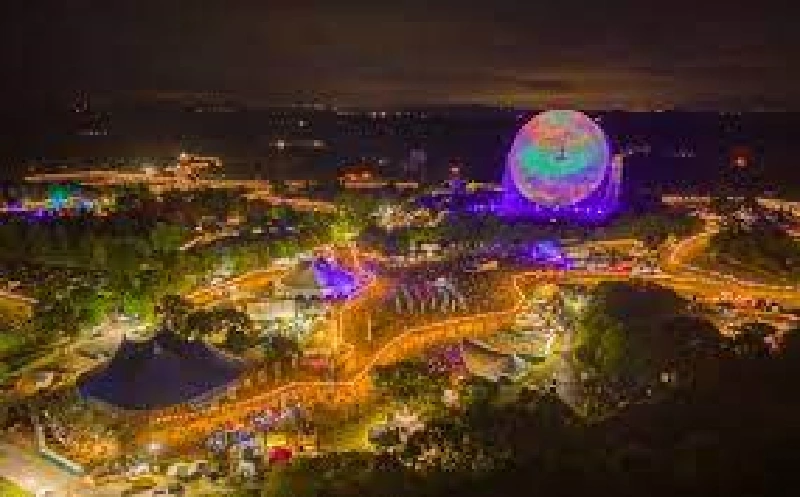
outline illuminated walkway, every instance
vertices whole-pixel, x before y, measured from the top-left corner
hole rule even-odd
[[[525,290],[543,281],[564,284],[594,285],[603,281],[631,279],[629,274],[608,272],[536,270],[509,275],[508,283],[497,289],[496,295],[514,296],[503,301],[508,303],[491,312],[443,319],[433,323],[405,328],[389,328],[384,338],[366,339],[370,332],[363,319],[380,304],[389,286],[379,278],[373,278],[360,294],[333,311],[329,324],[339,351],[336,369],[342,380],[290,381],[281,385],[279,380],[258,380],[252,377],[239,387],[238,397],[218,405],[195,411],[179,408],[170,412],[153,413],[136,437],[136,444],[146,444],[154,440],[174,447],[201,440],[211,431],[227,425],[236,426],[245,422],[248,416],[263,409],[296,402],[311,406],[318,404],[333,406],[353,405],[364,401],[371,391],[371,372],[376,366],[393,363],[404,358],[416,355],[436,344],[490,335],[512,326],[525,301]],[[678,292],[710,300],[725,290],[751,296],[765,295],[774,300],[800,302],[800,294],[794,289],[739,285],[713,277],[680,270],[684,260],[700,246],[708,231],[680,241],[670,255],[670,272],[641,278],[674,288]],[[219,284],[197,290],[185,296],[191,303],[200,307],[215,305],[230,298],[233,291],[250,291],[273,284],[285,274],[285,270],[276,268],[250,272]],[[352,250],[353,262],[358,268],[364,258],[380,259],[383,255]]]
[[[239,292],[248,292],[263,289],[274,283],[286,274],[287,270],[282,268],[267,268],[269,269],[254,270],[233,278],[224,281],[218,284],[206,286],[193,291],[185,295],[186,300],[198,307],[206,307],[218,304],[225,300],[229,299],[232,291]]]
[[[202,435],[227,423],[242,423],[251,413],[290,402],[297,402],[307,405],[326,403],[338,406],[363,402],[369,393],[371,385],[370,373],[377,365],[390,364],[409,356],[417,354],[429,347],[438,343],[493,334],[513,324],[515,315],[524,301],[524,294],[520,284],[525,280],[539,275],[535,272],[516,275],[513,279],[513,287],[518,296],[514,305],[508,309],[471,316],[454,318],[407,329],[391,339],[369,358],[365,365],[355,374],[343,381],[304,381],[292,382],[243,400],[210,408],[200,413],[187,413],[182,415],[164,416],[153,424],[153,429],[140,434],[140,441],[154,440],[171,445],[179,445],[189,436]]]
[[[691,261],[707,249],[712,238],[720,229],[717,218],[707,217],[703,228],[700,232],[676,242],[663,257],[662,264],[666,274],[661,277],[661,281],[669,286],[695,289],[697,293],[714,294],[727,294],[754,299],[760,299],[776,301],[793,307],[800,306],[800,286],[784,285],[778,285],[746,280],[717,271],[702,269],[691,265]]]
[[[371,386],[370,374],[376,366],[393,363],[410,356],[416,355],[435,344],[490,335],[511,326],[525,299],[525,288],[542,281],[567,284],[594,285],[604,281],[623,281],[631,279],[627,273],[609,272],[536,270],[517,274],[511,277],[511,284],[516,297],[515,302],[506,309],[463,317],[451,318],[402,330],[371,354],[360,346],[352,347],[350,356],[358,368],[342,367],[343,371],[354,371],[341,381],[294,381],[246,398],[211,408],[202,412],[190,412],[159,417],[141,436],[141,440],[156,440],[172,445],[177,445],[227,424],[243,423],[250,414],[271,407],[297,402],[307,405],[323,404],[340,406],[362,402],[369,394]],[[784,302],[800,302],[800,294],[797,290],[765,285],[739,285],[712,276],[683,272],[675,274],[662,274],[640,278],[670,287],[683,294],[697,295],[701,300],[712,300],[727,291],[753,298],[765,297]],[[678,269],[686,253],[693,253],[695,244],[701,244],[707,233],[700,233],[678,244],[678,255],[672,257],[673,268]],[[382,284],[375,279],[360,297],[349,302],[339,313],[345,313],[350,309],[354,310]],[[746,313],[751,319],[780,320],[791,316],[777,315],[765,316],[761,311],[751,310]],[[363,329],[350,326],[346,338],[365,333]],[[341,333],[341,325],[331,325],[336,329]],[[354,345],[344,340],[343,345]]]

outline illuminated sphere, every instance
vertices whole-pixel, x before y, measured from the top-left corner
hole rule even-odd
[[[520,195],[541,206],[558,208],[574,205],[588,198],[600,187],[610,168],[610,150],[606,136],[596,123],[583,113],[567,110],[552,110],[537,115],[521,128],[517,134],[507,158],[506,170]]]

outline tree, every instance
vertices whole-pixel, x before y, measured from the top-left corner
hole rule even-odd
[[[360,231],[361,228],[354,219],[346,216],[338,216],[330,225],[330,238],[333,243],[344,243],[349,241],[356,237]]]
[[[743,324],[731,340],[731,344],[736,354],[742,357],[749,358],[765,358],[770,356],[770,347],[767,339],[774,338],[777,334],[777,330],[768,324],[760,322],[752,322]]]
[[[773,226],[756,226],[750,229],[744,229],[740,227],[728,227],[713,236],[710,242],[710,249],[716,263],[728,266],[736,272],[748,271],[748,277],[761,279],[768,278],[791,282],[797,281],[800,276],[800,242],[794,239],[781,228]]]
[[[228,350],[236,354],[240,354],[247,350],[252,344],[250,338],[246,335],[244,331],[238,328],[233,328],[228,330],[224,343],[224,347]]]
[[[780,345],[779,363],[782,368],[791,374],[784,375],[789,382],[793,382],[797,374],[800,374],[800,327],[784,333]]]
[[[611,376],[620,372],[624,367],[626,343],[624,325],[619,321],[603,312],[587,312],[581,323],[581,346],[579,350],[579,356],[584,363],[603,376]]]
[[[15,355],[23,351],[28,342],[20,333],[8,330],[0,330],[0,359],[5,360],[7,357]]]
[[[217,329],[216,324],[212,316],[213,311],[203,310],[197,310],[188,315],[186,319],[186,326],[185,335],[195,338],[206,338],[214,333]]]
[[[149,242],[153,252],[160,253],[166,253],[177,250],[186,236],[186,230],[180,226],[163,223],[158,223],[154,229],[149,232]]]
[[[380,448],[388,448],[398,446],[401,442],[399,429],[395,428],[385,428],[369,434],[369,441],[374,445]]]
[[[745,204],[742,198],[735,196],[733,191],[726,187],[721,187],[715,195],[711,197],[710,207],[713,212],[722,218],[729,219]]]
[[[179,295],[169,294],[162,299],[159,309],[163,316],[164,324],[178,334],[182,336],[189,336],[193,332],[188,327],[188,317],[191,312],[191,305],[186,299]]]
[[[251,338],[255,335],[255,326],[248,314],[235,308],[226,306],[216,308],[212,312],[212,319],[219,323],[221,328],[229,331],[233,329],[239,330],[247,336]]]
[[[223,335],[227,338],[232,332],[240,335],[233,339],[236,345],[236,340],[252,340],[255,333],[255,327],[249,315],[232,307],[225,306],[212,309],[200,309],[188,314],[183,335],[202,339],[218,333]]]
[[[682,367],[693,364],[697,356],[712,354],[720,349],[719,335],[715,327],[706,320],[686,315],[686,302],[671,290],[656,285],[607,282],[599,285],[578,323],[578,338],[577,357],[581,363],[603,377],[617,379],[634,384],[650,381],[666,369]]]
[[[116,206],[117,210],[125,212],[138,211],[142,209],[146,206],[151,205],[155,202],[155,196],[146,184],[141,183],[139,184],[117,187],[116,198]]]
[[[299,354],[300,350],[300,345],[295,339],[282,335],[272,335],[264,344],[263,350],[266,359],[272,361],[279,362],[287,360]]]
[[[447,383],[447,376],[431,371],[426,363],[421,361],[405,360],[395,364],[376,367],[373,371],[373,384],[390,397],[406,401],[416,398],[427,396],[435,396],[440,398]]]

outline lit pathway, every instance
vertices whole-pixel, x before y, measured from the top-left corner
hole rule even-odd
[[[264,288],[277,281],[286,274],[287,270],[282,268],[267,268],[269,269],[254,270],[233,278],[224,281],[216,285],[211,285],[200,288],[185,295],[185,298],[192,304],[198,307],[204,307],[217,304],[229,298],[230,291],[229,288],[234,287],[239,291],[252,291]]]
[[[556,283],[593,285],[603,281],[631,279],[629,275],[612,272],[562,271],[540,270],[513,274],[512,284],[517,297],[516,302],[507,309],[464,317],[447,319],[434,323],[407,329],[392,338],[366,360],[364,366],[344,381],[309,381],[291,382],[248,398],[191,415],[164,416],[142,435],[147,439],[179,444],[187,433],[203,433],[227,423],[241,422],[251,413],[289,401],[297,401],[308,404],[316,403],[351,404],[361,402],[370,392],[370,374],[376,365],[388,364],[418,353],[434,344],[458,339],[490,335],[511,324],[524,302],[525,286],[538,281],[548,281]],[[662,274],[644,278],[673,288],[682,293],[690,293],[710,298],[724,291],[732,290],[749,295],[767,295],[776,300],[800,300],[798,292],[781,287],[777,295],[774,288],[734,286],[729,282],[703,276]]]
[[[0,475],[8,479],[35,496],[44,495],[36,492],[51,491],[53,497],[116,497],[120,495],[121,488],[96,489],[85,486],[81,478],[50,462],[37,454],[23,448],[0,441]]]
[[[794,305],[800,305],[800,287],[789,285],[776,285],[741,279],[718,271],[702,269],[690,265],[691,261],[707,249],[712,237],[719,232],[720,228],[717,220],[711,217],[704,219],[705,224],[702,230],[698,233],[678,241],[672,246],[662,262],[663,267],[666,272],[674,277],[687,279],[698,285],[718,285],[734,293],[750,295],[755,298],[766,298],[776,300],[781,300]]]
[[[409,328],[400,332],[368,356],[362,356],[369,351],[355,350],[353,356],[356,363],[363,360],[363,366],[355,370],[342,368],[353,372],[341,381],[295,381],[234,402],[210,408],[200,413],[186,413],[162,416],[140,435],[143,441],[155,440],[169,444],[179,444],[194,436],[200,436],[226,423],[238,423],[254,412],[290,401],[298,401],[306,404],[325,403],[339,405],[358,403],[368,395],[371,385],[370,374],[376,365],[388,364],[418,353],[434,344],[464,338],[489,335],[511,324],[524,302],[524,288],[533,282],[544,281],[592,285],[603,281],[631,279],[629,275],[613,272],[568,271],[536,270],[513,275],[511,283],[517,298],[514,304],[505,309],[464,317],[445,319],[435,323]],[[711,299],[726,291],[755,298],[763,296],[785,302],[800,302],[800,295],[796,289],[754,284],[738,284],[706,274],[698,274],[682,270],[684,261],[703,248],[714,231],[714,225],[709,223],[702,232],[678,242],[667,256],[668,273],[643,278],[702,298]],[[207,291],[189,296],[194,302],[208,304],[220,296]],[[358,306],[359,297],[349,302],[340,312],[346,312],[347,308]],[[363,296],[370,295],[369,287],[379,283],[373,279]],[[265,274],[262,278],[275,278],[276,274]],[[249,274],[240,278],[254,278]]]
[[[217,232],[201,234],[192,238],[179,247],[179,251],[186,251],[195,247],[200,246],[207,245],[224,239],[236,237],[240,235],[240,230],[225,229]]]
[[[183,415],[165,416],[151,425],[152,429],[140,434],[142,442],[153,440],[169,444],[181,443],[187,433],[204,433],[227,423],[241,422],[251,413],[289,401],[297,401],[307,404],[323,402],[341,405],[361,402],[369,394],[371,385],[370,373],[378,365],[389,364],[422,351],[434,344],[464,338],[490,335],[513,323],[514,318],[524,302],[523,281],[540,276],[539,271],[514,275],[512,282],[517,298],[514,304],[507,309],[470,316],[447,319],[435,323],[409,328],[391,339],[369,358],[361,369],[345,381],[306,381],[292,382],[240,401],[211,408],[191,416]]]

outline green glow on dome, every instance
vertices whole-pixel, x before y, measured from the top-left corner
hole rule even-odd
[[[529,145],[524,147],[520,153],[519,159],[521,168],[527,173],[536,174],[553,177],[564,176],[575,174],[586,168],[588,163],[587,157],[588,153],[584,150],[574,150],[569,155],[560,150],[555,150],[536,147]]]
[[[610,167],[610,150],[604,133],[589,117],[579,112],[564,110],[554,110],[537,115],[522,127],[517,134],[507,158],[507,170],[515,188],[525,198],[540,205],[549,206],[564,206],[573,205],[587,198],[600,186]]]

